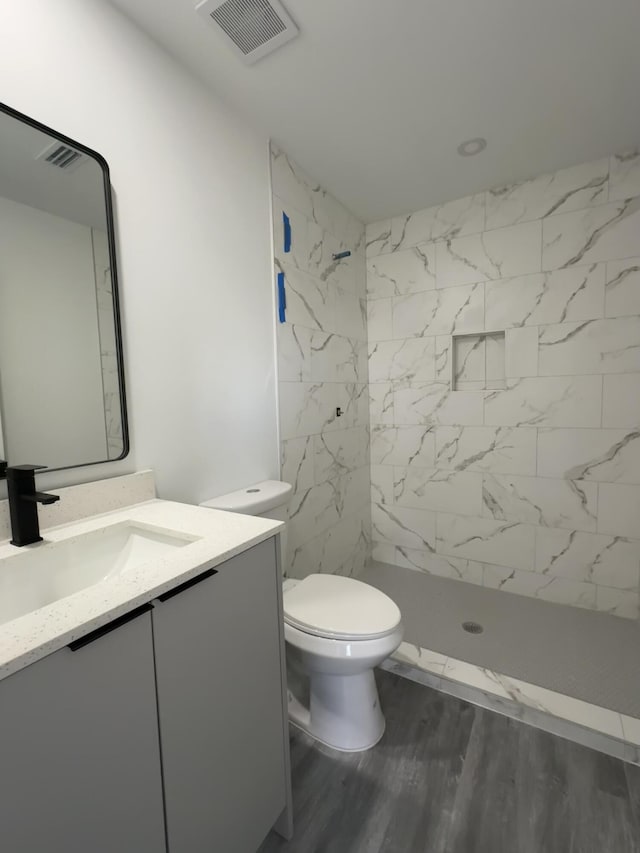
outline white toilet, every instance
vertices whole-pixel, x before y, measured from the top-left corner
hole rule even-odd
[[[289,684],[289,718],[293,723],[324,744],[341,751],[362,751],[374,746],[384,734],[385,722],[380,706],[373,669],[394,651],[402,641],[403,631],[400,612],[396,604],[382,592],[355,579],[329,574],[312,574],[301,581],[285,580],[283,598]],[[204,502],[200,506],[284,520],[291,491],[291,485],[277,481],[264,481],[253,486]],[[282,534],[282,553],[286,553],[285,535]]]
[[[301,698],[298,684],[291,683],[289,693],[289,717],[292,722],[328,746],[345,751],[360,751],[374,746],[383,735],[385,722],[380,706],[373,670],[400,645],[403,634],[400,611],[394,602],[382,592],[355,579],[326,574],[312,574],[300,582],[286,582],[284,596],[285,638],[288,645],[288,660],[294,668],[308,676],[308,699]]]

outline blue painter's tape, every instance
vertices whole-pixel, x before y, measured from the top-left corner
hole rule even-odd
[[[287,214],[283,210],[284,239],[284,252],[288,254],[291,250],[291,225],[290,220]]]
[[[277,275],[278,308],[279,323],[283,323],[287,320],[285,316],[286,306],[285,276],[284,272],[279,272]]]

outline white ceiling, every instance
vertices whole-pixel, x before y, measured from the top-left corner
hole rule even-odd
[[[636,0],[318,0],[283,0],[302,33],[298,38],[253,66],[244,66],[214,29],[194,12],[194,0],[111,0],[232,106],[265,132],[363,221],[375,221],[625,149],[640,143],[640,2]],[[455,151],[460,142],[476,135],[488,138],[488,148],[477,157],[461,158]]]

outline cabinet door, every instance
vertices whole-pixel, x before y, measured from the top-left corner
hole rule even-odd
[[[66,647],[0,682],[0,848],[8,853],[149,853],[166,851],[164,827],[151,623],[149,610],[99,637],[73,651]]]
[[[162,601],[153,610],[154,639],[168,843],[169,853],[253,853],[285,807],[286,798],[280,634],[275,543],[272,538],[219,566],[216,573]]]

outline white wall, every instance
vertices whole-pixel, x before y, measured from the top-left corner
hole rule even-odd
[[[102,374],[97,319],[96,293],[91,231],[88,227],[0,197],[0,392],[4,431],[4,451],[11,464],[35,463],[58,467],[70,466],[76,460],[107,459],[107,451]]]
[[[26,5],[0,0],[0,24],[3,36],[0,64],[3,101],[102,153],[109,163],[116,198],[132,451],[127,460],[40,478],[43,487],[79,482],[150,466],[156,470],[160,496],[192,502],[277,473],[277,459],[267,141],[251,131],[158,47],[103,0],[34,0]]]

